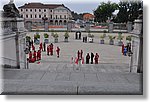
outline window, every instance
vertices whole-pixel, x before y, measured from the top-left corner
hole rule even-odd
[[[56,18],[57,20],[57,16],[56,14]]]
[[[39,9],[39,12],[41,12],[41,9]]]
[[[29,10],[32,12],[32,9]]]
[[[36,13],[36,8],[35,11]]]
[[[66,19],[66,15],[64,15],[65,20]]]
[[[52,13],[52,10],[51,11]]]
[[[28,11],[28,9],[25,10]]]
[[[21,15],[21,18],[23,18],[23,15]]]
[[[31,13],[30,18],[32,18],[32,14]]]
[[[62,19],[62,16],[60,14],[60,19]]]
[[[39,15],[39,18],[41,18],[41,15]]]
[[[46,17],[46,15],[43,16]]]
[[[46,12],[46,9],[44,9],[44,12]]]
[[[22,8],[21,11],[23,11]]]
[[[28,18],[28,15],[26,15],[26,18]]]
[[[35,13],[35,18],[37,18],[37,15]]]
[[[52,16],[51,14],[51,18],[52,20]]]

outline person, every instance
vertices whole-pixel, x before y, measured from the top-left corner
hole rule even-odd
[[[58,47],[57,46],[56,51],[57,56],[59,59],[60,48]]]
[[[41,51],[39,49],[39,60],[41,60]]]
[[[40,46],[40,50],[44,51],[43,50],[43,46],[41,41]]]
[[[32,46],[32,50],[34,51],[35,50],[35,46],[33,44]]]
[[[44,53],[46,50],[46,43],[45,42],[43,43]]]
[[[95,58],[95,64],[99,64],[98,63],[99,56],[98,53],[96,53]]]
[[[37,54],[36,56],[36,51],[34,50],[33,56],[36,62],[36,58]]]
[[[32,52],[30,50],[29,55],[29,63],[31,61],[32,57]]]
[[[80,53],[78,49],[77,55],[78,61],[80,58]]]
[[[37,52],[37,60],[39,60],[39,49]]]
[[[89,53],[87,53],[86,58],[86,64],[89,64],[90,57]]]
[[[124,49],[124,56],[126,56],[127,52],[127,46],[125,46]]]
[[[49,49],[50,46],[48,44],[47,49],[47,54],[49,57],[50,47]]]
[[[83,52],[83,51],[82,49],[80,54],[82,55],[80,55],[82,60]]]
[[[51,42],[50,47],[50,54],[53,55],[53,44]]]
[[[122,44],[122,54],[124,54],[124,44]]]
[[[94,55],[91,51],[91,64],[93,64],[93,61]]]

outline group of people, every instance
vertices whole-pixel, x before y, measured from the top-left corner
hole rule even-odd
[[[33,44],[31,45],[32,49],[32,52],[30,49],[29,54],[29,58],[28,59],[29,63],[34,63],[36,61],[41,60],[41,51],[43,51],[42,43],[40,43],[39,50],[37,51],[35,50],[35,46]]]
[[[52,57],[53,53],[54,46],[51,42],[51,44],[47,46],[47,53],[48,57],[50,54]],[[57,45],[56,52],[58,58],[59,58],[60,50],[60,49]]]
[[[122,53],[124,56],[128,56],[126,55],[131,56],[132,53],[131,48],[131,43],[128,43],[126,47],[123,43],[122,46]]]
[[[91,52],[91,56],[88,52],[86,55],[86,62],[85,60],[86,64],[91,64],[89,63],[93,64],[95,60],[95,64],[98,64],[99,58],[98,52],[97,54],[96,52],[95,56],[93,52]],[[77,56],[75,59],[75,62],[76,64],[80,63],[84,64],[83,50],[79,51],[78,49]],[[73,62],[73,58],[72,56],[72,60]],[[90,61],[91,61],[91,62],[90,63]]]

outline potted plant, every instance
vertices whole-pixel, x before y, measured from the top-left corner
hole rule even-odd
[[[90,43],[94,43],[93,42],[94,35],[90,33],[88,33],[89,41]]]
[[[37,32],[34,36],[34,42],[35,44],[39,44],[40,42],[40,34]]]
[[[49,43],[49,38],[48,40],[49,36],[47,33],[44,33],[44,41],[46,44]]]
[[[128,42],[129,43],[131,43],[132,38],[131,34],[130,36],[127,36],[126,39]]]
[[[101,40],[100,41],[101,44],[104,44],[104,39],[106,36],[105,32],[104,34],[100,36]]]
[[[122,41],[124,37],[123,38],[122,33],[118,33],[118,38],[117,39],[119,40],[118,45],[121,46],[122,46],[123,42]]]
[[[57,43],[58,43],[58,37],[59,37],[57,33],[52,33],[53,39],[54,37],[54,42]]]
[[[110,36],[108,36],[109,38],[109,43],[110,45],[114,45],[114,42],[115,36],[108,35]]]
[[[66,33],[65,31],[64,37],[65,37],[64,41],[67,42],[68,42],[69,35],[68,30]]]

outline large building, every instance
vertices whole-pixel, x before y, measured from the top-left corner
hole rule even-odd
[[[25,22],[31,21],[33,23],[31,24],[39,25],[43,24],[44,20],[43,22],[42,18],[45,17],[49,20],[46,21],[49,22],[49,25],[66,25],[68,21],[72,19],[72,17],[70,9],[66,7],[62,4],[50,4],[34,3],[27,3],[29,4],[24,4],[24,5],[19,7],[20,14],[25,20]]]

